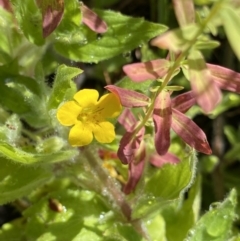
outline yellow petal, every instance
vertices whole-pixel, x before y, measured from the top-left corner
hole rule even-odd
[[[93,138],[92,130],[87,126],[86,125],[81,123],[82,122],[77,122],[77,124],[72,127],[69,134],[69,143],[73,146],[83,146],[88,145],[92,142]]]
[[[77,120],[77,117],[81,111],[82,108],[74,101],[69,101],[65,103],[58,109],[57,114],[57,118],[60,123],[65,126],[70,126],[75,124]]]
[[[101,122],[97,125],[94,125],[93,130],[94,137],[95,137],[98,142],[103,143],[108,143],[112,142],[115,138],[115,136],[114,125],[113,125],[109,122]]]
[[[81,90],[74,95],[74,99],[78,102],[81,107],[90,107],[97,104],[97,101],[99,97],[99,94],[97,90],[93,89],[84,89],[82,90]]]
[[[103,95],[100,99],[97,105],[99,109],[102,109],[101,114],[103,118],[112,118],[117,116],[120,114],[122,107],[119,99],[115,94],[111,93],[109,94]]]

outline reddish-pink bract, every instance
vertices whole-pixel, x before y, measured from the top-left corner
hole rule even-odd
[[[230,69],[220,66],[211,64],[207,64],[207,66],[211,73],[212,80],[216,83],[218,87],[222,89],[227,90],[238,93],[240,93],[240,73],[234,71]]]
[[[169,163],[174,164],[178,164],[176,163],[180,162],[179,158],[177,157],[173,154],[168,152],[168,153],[164,154],[166,155],[161,155],[161,156],[156,153],[151,155],[149,159],[149,162],[156,167],[161,167],[165,164]]]
[[[153,114],[153,118],[155,129],[155,147],[159,155],[163,155],[166,154],[170,145],[170,131],[172,120],[172,116],[171,101],[169,92],[165,91],[162,91],[156,99]]]
[[[85,5],[82,2],[81,7],[81,8],[83,16],[82,20],[85,25],[86,25],[92,30],[97,33],[105,33],[107,30],[107,26],[106,22],[102,20],[99,16]]]
[[[105,86],[106,89],[115,94],[118,96],[122,105],[123,106],[129,108],[136,107],[140,107],[147,106],[150,102],[148,101],[150,101],[149,97],[145,95],[138,92],[132,90],[128,90],[114,85],[109,85]]]
[[[128,77],[135,82],[140,82],[148,80],[156,80],[156,79],[164,77],[164,76],[168,71],[170,64],[169,60],[163,59],[155,59],[157,60],[152,60],[147,62],[130,64],[123,66],[123,70]]]
[[[203,58],[200,52],[198,51],[194,51],[194,52],[190,54],[188,60],[189,68],[189,72],[191,87],[196,97],[197,102],[206,113],[213,111],[217,104],[220,102],[221,98],[221,92],[219,88],[214,82],[211,77],[211,73],[207,67]]]
[[[129,171],[127,184],[125,185],[123,190],[125,194],[128,194],[132,192],[132,190],[134,190],[142,175],[145,163],[144,160],[146,156],[145,146],[143,142],[142,144],[138,150],[136,150],[135,155],[134,161],[132,161],[129,165]]]
[[[42,25],[43,37],[45,38],[51,34],[57,27],[60,23],[62,19],[64,11],[64,1],[62,0],[58,0],[51,3],[50,1],[47,6],[46,4],[45,6],[45,2],[41,0],[37,0],[37,3],[40,8],[41,8],[42,14]]]
[[[143,140],[144,135],[145,131],[145,128],[142,128],[134,137],[134,132],[126,132],[122,138],[120,142],[119,148],[117,154],[119,158],[122,162],[123,164],[127,164],[131,163],[134,159],[137,151]],[[134,129],[134,126],[133,127]]]
[[[195,20],[195,13],[194,4],[193,0],[173,0],[173,5],[176,17],[178,21],[178,22],[181,27],[194,22]]]
[[[174,108],[183,113],[184,113],[193,106],[196,102],[195,96],[194,95],[192,91],[189,91],[182,94],[178,95],[174,98],[172,100],[172,108]]]
[[[173,108],[172,113],[173,117],[172,122],[172,128],[176,134],[180,136],[186,143],[198,151],[207,154],[211,154],[212,152],[207,140],[205,133],[190,119],[182,113],[179,111]]]
[[[118,121],[126,130],[126,131],[130,132],[137,121],[134,115],[133,114],[130,110],[130,109],[125,108],[127,109],[124,109],[120,116],[119,115]]]
[[[124,126],[127,131],[121,140],[117,155],[123,164],[129,164],[129,170],[128,181],[123,190],[125,194],[129,194],[136,186],[142,174],[144,166],[144,161],[146,154],[145,145],[143,139],[145,131],[145,128],[141,128],[141,129],[134,137],[134,130],[138,123],[137,123],[136,119],[132,113],[129,109],[125,109],[120,116],[118,120],[120,124]]]
[[[12,8],[11,4],[9,0],[0,0],[0,6],[4,8],[6,10],[10,12],[12,12]]]

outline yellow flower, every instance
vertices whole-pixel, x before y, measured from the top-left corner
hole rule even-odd
[[[91,143],[93,139],[93,135],[98,142],[103,143],[109,143],[113,141],[115,137],[114,125],[106,120],[108,118],[112,118],[118,116],[120,113],[122,108],[118,97],[112,93],[103,95],[98,101],[99,94],[96,90],[92,89],[83,89],[78,92],[73,96],[74,100],[66,102],[58,109],[57,114],[57,118],[62,125],[67,126],[73,126],[70,131],[69,136],[69,143],[73,146],[82,146],[87,145]]]

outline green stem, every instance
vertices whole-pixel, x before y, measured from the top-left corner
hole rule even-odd
[[[173,74],[178,67],[179,69],[180,64],[184,59],[187,55],[192,46],[195,44],[198,38],[202,33],[211,19],[216,15],[220,8],[223,1],[224,0],[219,0],[221,1],[216,2],[207,18],[204,20],[196,34],[190,42],[189,40],[189,45],[186,49],[185,51],[181,52],[174,63],[169,70],[166,76],[158,90],[155,94],[150,105],[149,106],[145,115],[141,122],[136,127],[133,133],[133,138],[132,136],[133,139],[136,135],[145,124],[151,116],[153,112],[154,108],[154,104],[157,97],[166,86],[171,79]]]
[[[126,200],[125,196],[116,184],[116,183],[115,179],[111,178],[103,168],[98,157],[93,152],[90,148],[84,148],[81,153],[85,156],[89,163],[91,168],[93,168],[98,178],[101,182],[102,187],[105,191],[105,192],[111,200],[110,199],[113,208],[116,212],[117,211],[115,207],[119,207],[119,213],[124,219],[126,221],[132,224],[132,225],[139,234],[147,240],[149,240],[148,234],[147,234],[145,229],[144,228],[141,220],[132,220],[131,217],[132,210],[129,204]]]

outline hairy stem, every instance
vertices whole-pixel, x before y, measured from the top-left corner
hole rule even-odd
[[[116,184],[116,180],[109,176],[103,168],[98,157],[93,151],[88,148],[83,148],[82,153],[87,159],[90,165],[91,166],[101,182],[102,188],[106,189],[106,193],[111,200],[110,199],[112,206],[116,211],[116,206],[120,210],[119,214],[128,222],[132,224],[132,225],[139,234],[147,240],[149,240],[148,234],[143,226],[142,221],[140,220],[136,220],[132,221],[131,216],[132,210],[129,204],[126,200],[124,193],[120,190]]]

